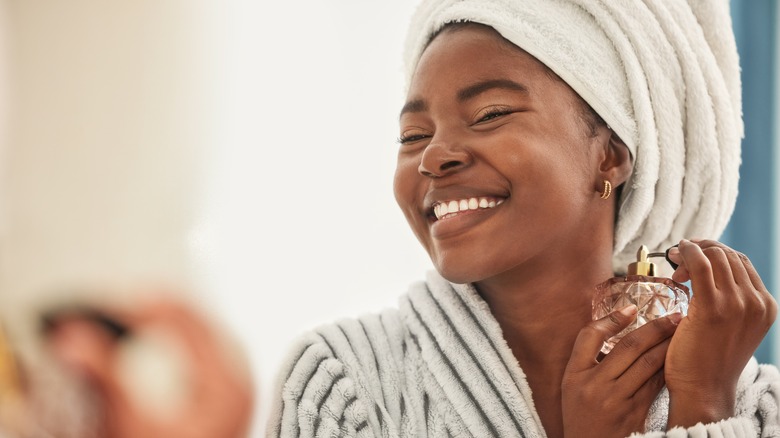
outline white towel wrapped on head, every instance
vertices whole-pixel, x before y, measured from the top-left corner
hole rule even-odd
[[[659,250],[675,244],[682,238],[718,238],[725,228],[733,211],[737,195],[742,135],[741,90],[738,60],[727,0],[424,0],[413,17],[406,49],[406,74],[409,83],[420,58],[431,37],[448,22],[474,22],[491,26],[505,38],[540,60],[573,88],[610,126],[629,147],[634,161],[634,172],[622,191],[615,233],[613,265],[620,272],[633,259],[640,244]]]

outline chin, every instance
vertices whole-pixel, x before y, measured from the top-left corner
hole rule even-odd
[[[445,263],[434,261],[434,265],[438,273],[449,282],[457,284],[462,284],[473,283],[482,280],[488,276],[478,267],[470,263],[468,267],[461,264]]]

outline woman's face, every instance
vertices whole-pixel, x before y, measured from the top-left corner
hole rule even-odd
[[[582,100],[564,83],[555,77],[537,60],[504,40],[492,29],[476,24],[440,33],[426,49],[417,67],[400,119],[400,147],[394,185],[396,199],[414,232],[443,276],[456,283],[476,282],[510,271],[539,265],[533,262],[555,261],[562,251],[576,251],[586,245],[590,228],[595,227],[592,210],[599,197],[599,144],[603,144],[604,136],[592,136],[585,120]]]

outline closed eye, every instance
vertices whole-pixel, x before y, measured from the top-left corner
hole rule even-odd
[[[411,135],[403,135],[397,139],[398,143],[403,145],[404,144],[414,143],[414,142],[422,140],[429,137],[428,135],[420,134],[415,134]]]
[[[506,115],[510,114],[515,111],[508,108],[493,108],[483,113],[475,123],[476,124],[487,122]]]

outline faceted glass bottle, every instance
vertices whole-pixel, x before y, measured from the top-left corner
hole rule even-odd
[[[621,277],[614,277],[597,286],[593,299],[592,316],[594,320],[601,319],[613,311],[633,304],[637,306],[637,313],[636,320],[618,334],[612,337],[605,342],[601,350],[605,354],[609,353],[616,343],[630,332],[655,319],[674,313],[680,313],[684,316],[687,315],[690,293],[687,287],[668,278],[655,277],[656,265],[648,261],[648,249],[642,244],[637,254],[637,262],[629,264],[628,275]]]

